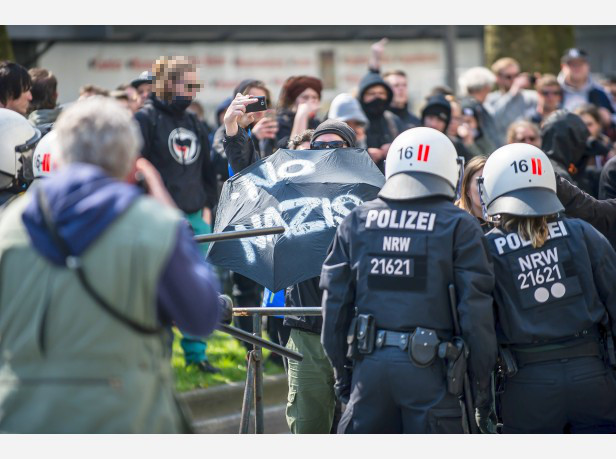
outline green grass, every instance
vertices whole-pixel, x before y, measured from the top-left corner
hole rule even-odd
[[[207,355],[210,362],[215,366],[221,369],[221,373],[215,374],[203,373],[194,366],[185,367],[184,354],[180,345],[181,334],[174,328],[174,336],[172,362],[176,380],[176,389],[181,392],[201,388],[205,388],[237,381],[245,381],[247,358],[246,348],[237,340],[224,333],[216,331],[207,339]],[[263,354],[265,360],[264,375],[270,375],[284,373],[283,368],[268,360],[270,352],[264,349]]]

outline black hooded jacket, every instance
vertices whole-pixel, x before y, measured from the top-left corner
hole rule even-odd
[[[386,107],[390,106],[393,96],[393,92],[389,86],[378,73],[370,72],[362,78],[359,87],[358,99],[365,113],[369,120],[369,125],[366,131],[367,143],[367,148],[379,148],[385,144],[391,143],[399,134],[406,129],[400,118],[390,111],[386,110],[381,114],[375,115],[366,111],[365,105],[362,101],[364,95],[367,90],[373,86],[380,85],[386,88],[387,96]]]
[[[546,119],[541,131],[542,143],[542,149],[550,159],[556,171],[567,179],[572,178],[575,182],[583,171],[587,149],[586,144],[587,140],[590,135],[589,131],[580,117],[574,114],[564,110],[558,110],[552,114]],[[568,173],[572,164],[572,170],[578,169],[578,173]]]
[[[216,176],[210,157],[210,147],[207,133],[195,115],[177,106],[160,100],[152,93],[144,106],[134,115],[140,127],[144,142],[142,152],[142,156],[149,160],[158,170],[167,189],[179,208],[186,213],[194,213],[206,207],[214,208],[216,201]]]

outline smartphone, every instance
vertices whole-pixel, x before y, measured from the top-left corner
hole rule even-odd
[[[246,105],[246,113],[250,113],[254,112],[263,111],[267,109],[266,100],[265,101],[265,96],[256,96],[257,102],[256,102]]]

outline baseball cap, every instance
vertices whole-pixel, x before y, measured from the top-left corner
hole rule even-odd
[[[561,63],[565,63],[571,60],[576,59],[580,59],[587,60],[588,56],[587,52],[585,50],[578,48],[571,48],[566,50],[564,54],[561,58]]]
[[[131,82],[131,86],[135,88],[144,83],[152,83],[153,81],[152,71],[142,71],[136,79]]]

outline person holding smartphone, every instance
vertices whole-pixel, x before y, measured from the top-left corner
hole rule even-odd
[[[278,124],[271,110],[267,110],[270,104],[271,98],[269,90],[261,80],[248,79],[242,81],[234,90],[235,96],[225,113],[222,125],[218,129],[214,137],[214,150],[228,159],[230,168],[229,175],[237,173],[258,160],[271,154],[277,149],[275,140],[278,130]]]

